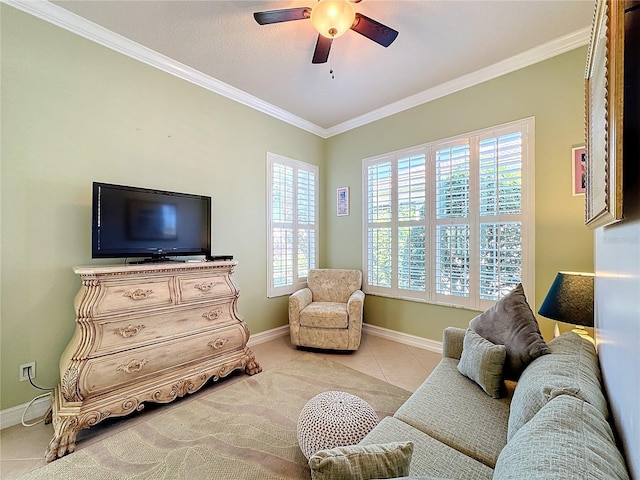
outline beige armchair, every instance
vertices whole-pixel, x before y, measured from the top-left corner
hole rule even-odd
[[[362,280],[362,273],[358,270],[336,269],[316,269],[308,271],[308,287],[298,291],[289,297],[289,322],[292,345],[326,349],[345,350],[357,350],[360,344],[363,314],[364,294],[361,290]]]

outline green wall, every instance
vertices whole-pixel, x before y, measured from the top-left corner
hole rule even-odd
[[[266,299],[266,151],[319,165],[321,178],[321,266],[361,268],[361,160],[373,155],[525,117],[536,116],[536,308],[540,304],[558,269],[593,271],[592,237],[582,224],[582,198],[570,196],[570,148],[583,139],[582,77],[586,52],[583,48],[326,140],[148,66],[1,4],[1,65],[0,272],[0,411],[27,402],[37,393],[25,382],[18,382],[18,366],[34,359],[37,363],[37,383],[50,387],[59,381],[58,360],[74,330],[73,298],[80,285],[72,266],[98,263],[90,257],[91,181],[104,181],[213,196],[212,242],[215,253],[232,253],[239,262],[235,278],[240,288],[239,310],[254,334],[287,324],[287,298]],[[373,324],[438,341],[445,325],[463,326],[478,312],[370,296],[365,303],[365,319]],[[335,188],[351,186],[351,215],[336,217]],[[549,338],[553,323],[541,319],[542,332]]]
[[[323,239],[328,267],[362,267],[362,253],[362,235],[362,190],[361,181],[362,159],[408,147],[528,117],[535,116],[535,298],[528,298],[532,308],[537,311],[558,270],[593,271],[593,235],[584,225],[584,196],[571,196],[571,147],[584,142],[584,90],[583,75],[587,52],[584,47],[397,114],[328,139],[326,159],[326,196],[328,205]],[[378,326],[440,341],[443,328],[447,326],[465,327],[478,312],[462,309],[370,296],[365,301],[365,322]],[[335,216],[335,188],[349,185],[351,196],[351,214],[345,218]],[[547,338],[552,338],[554,323],[542,317],[538,317],[542,333]],[[561,331],[571,328],[561,325]]]
[[[240,288],[239,310],[254,334],[287,324],[287,298],[266,299],[266,151],[273,152],[322,166],[326,140],[117,53],[3,4],[1,8],[2,125],[1,204],[1,410],[27,402],[37,393],[27,382],[18,382],[18,365],[35,359],[38,384],[51,387],[59,381],[58,360],[74,330],[73,297],[81,285],[72,270],[73,266],[99,263],[90,258],[91,182],[100,181],[200,194],[212,196],[212,242],[214,253],[234,255],[239,264],[234,277]],[[116,263],[108,259],[100,263]]]

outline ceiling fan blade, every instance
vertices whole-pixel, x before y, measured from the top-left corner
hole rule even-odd
[[[283,22],[306,19],[310,18],[311,9],[307,7],[299,7],[297,8],[284,9],[258,12],[254,12],[254,20],[261,25]]]
[[[351,29],[364,36],[385,47],[387,47],[395,40],[398,35],[397,31],[370,18],[357,12],[356,15],[356,19]]]
[[[312,61],[313,64],[326,63],[328,59],[329,54],[333,39],[328,38],[318,34],[317,42]]]

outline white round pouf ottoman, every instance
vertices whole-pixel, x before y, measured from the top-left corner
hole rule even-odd
[[[378,423],[378,416],[372,407],[364,400],[354,395],[340,391],[327,391],[314,396],[303,408],[298,419],[297,432],[297,437],[299,445],[304,455],[308,459],[320,450],[329,449],[340,446],[354,445],[360,442]]]

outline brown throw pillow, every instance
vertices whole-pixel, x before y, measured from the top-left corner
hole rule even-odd
[[[505,378],[517,380],[522,372],[530,362],[542,355],[551,353],[539,330],[538,324],[532,311],[527,302],[522,285],[518,284],[516,288],[496,303],[493,307],[471,320],[469,327],[484,338],[497,345],[504,345],[506,349],[506,356],[504,372]]]

